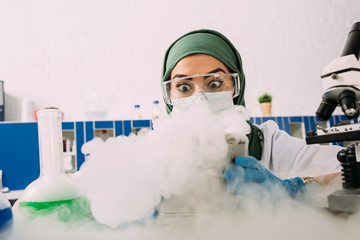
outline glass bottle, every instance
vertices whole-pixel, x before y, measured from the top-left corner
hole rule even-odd
[[[140,107],[140,105],[134,105],[134,120],[140,120],[142,119],[142,115]]]
[[[157,119],[159,118],[161,113],[159,103],[159,101],[155,100],[154,102],[153,100],[152,113],[152,119]]]

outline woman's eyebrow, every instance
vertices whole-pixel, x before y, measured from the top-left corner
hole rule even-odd
[[[189,75],[181,74],[176,74],[173,78],[173,79],[178,78],[182,78],[187,76]],[[190,77],[189,80],[191,79]]]
[[[208,74],[215,73],[219,72],[220,71],[224,73],[225,73],[225,70],[221,68],[217,68],[209,72],[208,73]]]
[[[224,69],[220,68],[217,68],[207,73],[208,74],[220,72],[226,73]],[[177,78],[181,78],[189,76],[190,75],[180,74],[176,74],[173,78],[173,79]],[[192,80],[192,78],[188,78],[187,80]],[[205,76],[204,79],[205,79],[209,76]]]
[[[221,68],[217,68],[213,70],[207,73],[207,74],[216,73],[222,71],[220,72],[226,73],[224,72],[226,71]],[[204,76],[204,80],[205,79],[209,77],[211,76]]]

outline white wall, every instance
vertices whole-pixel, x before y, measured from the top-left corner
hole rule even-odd
[[[218,1],[202,0],[161,1],[117,0],[27,0],[0,0],[0,80],[5,80],[6,104],[6,120],[15,121],[20,119],[20,103],[26,96],[34,100],[37,108],[52,106],[61,108],[65,114],[65,120],[86,120],[84,113],[94,93],[100,97],[99,103],[106,105],[109,119],[118,119],[131,118],[131,111],[134,104],[140,104],[149,118],[151,104],[154,99],[161,100],[160,82],[162,58],[167,47],[177,38],[188,31],[201,28],[209,28],[217,30],[228,36],[242,55],[247,79],[246,98],[247,106],[253,116],[261,116],[257,100],[260,94],[267,92],[273,94],[273,115],[314,115],[322,94],[322,88],[319,76],[324,66],[341,54],[349,29],[353,23],[360,20],[360,0],[297,0],[222,0]]]

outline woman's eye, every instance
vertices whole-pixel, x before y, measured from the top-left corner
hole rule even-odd
[[[184,93],[190,90],[191,88],[189,85],[185,84],[179,84],[176,86],[178,90]]]
[[[218,80],[213,80],[215,81],[211,81],[208,85],[209,88],[211,89],[215,89],[219,88],[222,84],[222,81]]]

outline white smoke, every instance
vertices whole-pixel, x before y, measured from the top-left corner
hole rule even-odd
[[[82,194],[90,201],[90,217],[81,218],[64,223],[58,220],[59,214],[42,215],[30,220],[26,220],[26,214],[21,211],[14,211],[14,224],[12,233],[9,239],[183,239],[221,239],[225,238],[248,239],[336,239],[347,237],[358,238],[360,231],[358,227],[360,214],[345,216],[336,216],[326,211],[326,195],[341,186],[339,181],[332,187],[310,190],[309,195],[301,201],[290,199],[278,191],[276,201],[269,195],[259,194],[255,191],[248,196],[235,196],[227,192],[223,180],[222,171],[227,168],[232,158],[238,155],[246,155],[247,145],[246,135],[250,130],[245,121],[249,119],[246,110],[239,106],[220,116],[214,116],[203,106],[195,105],[181,116],[165,117],[154,123],[154,130],[138,136],[112,138],[105,141],[95,139],[85,144],[82,150],[87,156],[86,161],[76,177]],[[141,223],[133,221],[149,217],[155,209],[159,210],[159,215],[152,220],[146,219]]]
[[[86,162],[82,167],[79,173],[79,180],[80,188],[90,201],[92,214],[98,222],[114,227],[124,223],[131,222],[151,216],[155,208],[160,202],[162,198],[167,199],[172,196],[196,191],[197,195],[202,191],[203,195],[222,181],[221,173],[230,162],[227,141],[233,149],[247,150],[247,139],[246,134],[250,131],[245,118],[240,112],[233,112],[216,117],[201,102],[196,104],[187,112],[180,116],[162,119],[154,126],[154,130],[142,135],[125,137],[111,138],[104,142],[100,139],[95,139],[85,144],[82,149],[83,153],[88,155]],[[237,144],[242,138],[242,148]],[[238,151],[237,155],[244,154]],[[233,124],[234,119],[238,124]]]

